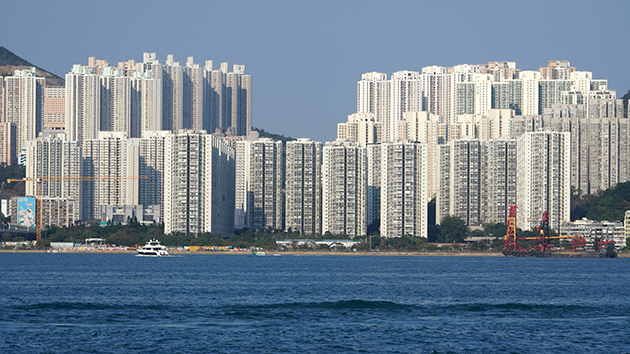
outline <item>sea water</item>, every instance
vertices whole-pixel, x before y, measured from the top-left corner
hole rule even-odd
[[[0,253],[0,353],[436,353],[630,353],[630,259],[563,259],[472,257],[316,256],[187,255],[155,258],[139,257],[129,254],[61,254]]]

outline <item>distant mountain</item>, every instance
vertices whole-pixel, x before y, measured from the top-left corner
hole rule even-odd
[[[36,76],[46,78],[46,86],[64,86],[64,79],[47,71],[32,64],[16,55],[4,47],[0,46],[0,76],[12,76],[15,70],[27,70],[36,67]]]

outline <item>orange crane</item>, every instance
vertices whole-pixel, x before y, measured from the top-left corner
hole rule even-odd
[[[511,206],[507,226],[507,230],[506,234],[504,238],[505,242],[504,250],[515,250],[517,249],[516,226],[515,228],[516,212],[516,206]]]
[[[141,176],[97,176],[99,177],[91,176],[50,176],[30,177],[19,179],[8,179],[7,182],[36,182],[36,206],[37,220],[36,224],[37,236],[37,241],[41,241],[42,215],[41,205],[42,199],[42,182],[51,182],[55,181],[59,182],[68,181],[96,181],[117,180],[140,179],[147,179],[147,176],[139,175]]]

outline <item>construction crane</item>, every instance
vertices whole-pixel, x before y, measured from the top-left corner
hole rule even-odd
[[[148,176],[139,175],[141,176],[62,176],[50,176],[30,177],[19,179],[8,179],[7,182],[36,182],[36,210],[37,220],[36,224],[37,238],[37,242],[41,241],[42,214],[41,206],[42,198],[42,182],[54,182],[77,181],[97,181],[118,180],[141,179],[148,179]]]

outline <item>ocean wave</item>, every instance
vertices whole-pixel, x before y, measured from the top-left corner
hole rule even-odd
[[[168,308],[168,306],[160,305],[150,305],[142,304],[144,305],[128,304],[123,305],[121,304],[107,304],[87,302],[51,302],[47,303],[40,303],[24,305],[19,305],[15,307],[18,310],[27,311],[56,310],[85,310],[89,311],[94,310],[140,310],[138,309],[147,310],[164,310]]]
[[[411,313],[422,316],[438,316],[446,314],[453,315],[467,315],[484,316],[485,314],[503,316],[526,316],[534,314],[545,314],[545,316],[557,316],[562,317],[566,315],[576,314],[597,316],[598,315],[611,315],[626,316],[630,315],[630,311],[611,311],[610,307],[605,308],[594,306],[570,304],[533,304],[512,302],[506,303],[472,303],[440,304],[406,304],[389,301],[376,301],[357,299],[347,300],[316,302],[294,302],[254,305],[235,305],[224,307],[220,310],[223,314],[242,315],[264,315],[270,313],[279,314],[284,313],[288,315],[292,313],[307,312],[314,310],[336,311],[340,310],[353,312],[357,311]]]
[[[280,309],[288,309],[292,310],[303,309],[329,309],[333,310],[338,309],[375,309],[398,310],[416,306],[410,305],[404,305],[389,301],[372,301],[355,299],[353,300],[343,300],[331,302],[299,302],[281,303],[247,306],[233,306],[237,308],[245,309],[244,308],[265,310]]]

